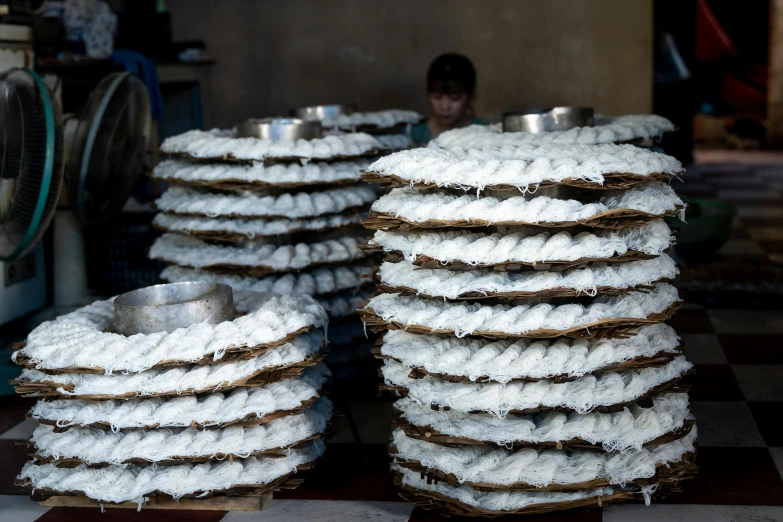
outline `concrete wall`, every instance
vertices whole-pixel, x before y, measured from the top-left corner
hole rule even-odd
[[[471,57],[478,72],[477,115],[496,120],[505,109],[558,104],[590,105],[607,114],[650,112],[652,96],[652,0],[266,0],[168,0],[167,5],[172,14],[175,40],[204,39],[217,62],[213,72],[215,124],[224,127],[246,118],[286,114],[289,107],[321,103],[357,102],[360,109],[411,108],[426,113],[425,74],[430,61],[441,52],[459,52]]]

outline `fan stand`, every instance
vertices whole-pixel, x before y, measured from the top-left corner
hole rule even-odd
[[[83,226],[74,212],[68,198],[68,190],[61,191],[54,219],[53,263],[54,285],[54,306],[68,306],[84,304],[89,295],[87,284],[84,232]],[[64,134],[66,146],[72,142],[73,136],[78,126],[78,119],[70,115],[65,115]]]
[[[89,296],[86,267],[84,233],[83,226],[72,210],[59,205],[54,217],[54,257],[53,269],[54,279],[54,306],[64,306],[81,305],[85,303]]]

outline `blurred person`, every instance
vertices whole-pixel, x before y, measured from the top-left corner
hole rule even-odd
[[[411,136],[416,143],[425,144],[445,131],[474,124],[487,125],[486,120],[475,117],[473,106],[475,99],[476,73],[472,63],[467,57],[457,54],[443,54],[435,59],[430,65],[427,76],[427,90],[431,114],[425,121],[413,127],[411,131]]]

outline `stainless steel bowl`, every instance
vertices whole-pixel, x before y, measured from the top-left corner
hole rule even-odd
[[[504,132],[520,132],[537,133],[555,131],[565,131],[577,127],[594,126],[594,109],[585,107],[554,107],[543,109],[530,109],[505,113],[502,122]]]
[[[357,111],[357,104],[328,104],[324,105],[305,106],[290,110],[291,116],[308,121],[317,120],[319,121],[328,118],[336,118],[342,115],[349,115]]]
[[[114,330],[123,335],[146,334],[165,331],[170,333],[179,328],[184,328],[199,323],[217,324],[234,319],[233,291],[228,285],[202,282],[183,282],[151,286],[128,292],[117,297],[114,302],[116,319],[114,325]]]
[[[297,118],[264,118],[262,119],[250,119],[237,125],[238,134],[242,137],[250,137],[275,140],[273,141],[284,140],[312,139],[322,137],[323,133],[320,121],[307,121]]]

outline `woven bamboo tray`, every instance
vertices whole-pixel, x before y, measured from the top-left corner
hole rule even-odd
[[[667,393],[688,393],[690,385],[680,385],[683,377],[678,377],[653,388],[646,393],[635,399],[607,406],[599,406],[590,411],[596,411],[602,413],[612,413],[620,411],[631,405],[635,404],[646,407],[652,405],[652,399],[657,396]],[[508,413],[513,414],[528,415],[554,411],[565,413],[579,413],[571,408],[563,407],[538,407],[519,410],[509,410]],[[408,396],[408,391],[405,387],[380,384],[379,389],[381,392],[388,391],[403,397]],[[433,402],[430,405],[431,409],[437,411],[449,411],[452,409],[448,406],[442,406]],[[485,411],[479,410],[474,410],[467,413],[486,413]]]
[[[609,372],[616,372],[656,367],[663,367],[681,353],[681,349],[676,352],[661,352],[649,357],[637,357],[626,361],[610,364],[594,370],[589,373],[594,375]],[[486,376],[480,376],[473,380],[466,376],[430,372],[422,367],[412,366],[408,378],[419,379],[429,376],[448,382],[486,383],[497,382]],[[526,377],[513,378],[506,382],[534,382],[542,380],[551,380],[556,383],[568,382],[579,378],[581,376],[569,376],[567,373],[544,378]],[[376,347],[371,350],[375,358],[381,360],[393,360],[403,364],[402,360],[381,353],[381,348]]]
[[[346,288],[339,288],[326,292],[313,294],[312,297],[316,299],[324,299],[348,292],[357,292],[365,289],[369,289],[373,284],[372,274],[368,273],[359,276],[360,282],[358,286]],[[351,266],[361,266],[366,267],[369,269],[378,269],[370,259],[365,259],[350,263]],[[220,274],[223,272],[211,270],[210,268],[203,268],[197,270],[204,273]],[[330,326],[337,324],[330,320]],[[53,373],[49,369],[47,372]],[[106,373],[102,371],[99,373]],[[170,281],[174,282],[178,281]]]
[[[552,228],[561,228],[581,225],[604,229],[619,229],[644,225],[650,221],[666,217],[673,217],[678,215],[678,211],[667,211],[661,214],[653,214],[631,209],[613,209],[598,214],[588,219],[573,221],[551,222],[531,222],[510,220],[492,221],[477,219],[471,221],[463,220],[429,220],[416,222],[384,212],[369,211],[367,219],[362,222],[365,227],[372,230],[384,230],[433,229],[449,227],[462,228],[497,226],[532,226]]]
[[[254,484],[240,485],[224,490],[214,490],[207,492],[185,495],[178,501],[191,500],[193,509],[200,509],[196,503],[215,498],[232,497],[258,497],[264,494],[283,489],[294,489],[303,483],[303,479],[291,479],[296,472],[296,470],[268,484]],[[103,502],[99,502],[87,497],[85,493],[77,491],[71,492],[58,491],[47,488],[34,488],[28,480],[22,479],[16,479],[14,485],[31,491],[33,501],[44,502],[49,498],[76,498],[90,500],[89,504],[98,503],[106,507],[112,506],[119,507],[129,507],[138,508],[138,504]],[[161,492],[154,492],[149,498],[162,499],[169,499],[173,500],[171,496]],[[315,465],[315,461],[297,466],[297,471],[309,470]],[[165,507],[159,509],[185,509],[183,508]],[[43,505],[67,505],[62,503]],[[75,502],[81,507],[82,502]],[[207,510],[215,510],[207,506]]]
[[[682,302],[675,302],[667,308],[664,312],[652,314],[643,319],[631,318],[621,318],[598,321],[564,330],[541,329],[515,334],[493,331],[475,331],[465,336],[470,337],[482,337],[494,339],[523,338],[548,338],[563,337],[595,339],[618,338],[628,338],[635,334],[634,329],[649,324],[656,324],[670,319],[680,306]],[[395,321],[387,321],[375,314],[373,310],[365,308],[358,311],[360,318],[377,333],[386,330],[403,330],[418,334],[440,334],[455,335],[454,330],[433,329],[429,327],[420,325],[408,325]]]
[[[454,486],[467,485],[478,491],[490,492],[495,491],[541,491],[572,492],[580,490],[607,487],[618,487],[610,484],[608,480],[604,478],[569,484],[551,484],[542,488],[525,482],[518,482],[508,485],[504,485],[481,482],[460,482],[455,475],[432,468],[427,468],[418,461],[402,459],[396,455],[396,449],[392,443],[390,447],[390,454],[394,456],[396,463],[402,467],[426,476],[428,480],[435,483],[444,482]],[[634,485],[640,486],[658,483],[665,488],[678,486],[680,482],[694,478],[698,468],[695,464],[696,452],[684,454],[681,461],[656,465],[656,474],[649,478],[642,478],[626,482],[623,486]]]
[[[532,515],[592,506],[605,507],[613,503],[642,498],[641,491],[615,491],[614,494],[565,502],[540,504],[513,511],[493,511],[475,507],[445,496],[435,492],[420,490],[402,485],[401,476],[398,472],[394,479],[395,485],[402,490],[399,493],[400,497],[412,504],[426,510],[433,510],[439,515],[445,517],[456,516],[494,518],[506,515]],[[679,485],[667,489],[660,486],[652,496],[656,499],[666,498],[670,493],[682,491]]]
[[[156,461],[150,461],[140,458],[128,459],[121,464],[153,464],[161,466],[188,464],[198,464],[210,461],[218,461],[227,460],[231,462],[247,457],[258,457],[281,458],[288,456],[288,450],[306,448],[312,441],[322,438],[324,434],[315,434],[301,441],[282,447],[253,452],[246,455],[241,455],[226,453],[217,453],[213,455],[175,457],[171,459]],[[42,463],[51,463],[62,468],[73,468],[85,463],[83,459],[74,457],[70,458],[62,458],[46,457],[34,452],[27,455]],[[101,463],[90,463],[89,467],[105,467],[113,465],[107,462]],[[24,443],[21,445],[35,446],[31,443]]]
[[[430,426],[415,426],[400,416],[395,422],[394,426],[403,430],[407,437],[447,447],[478,446],[498,446],[493,442],[477,440],[464,437],[457,437],[441,433]],[[502,445],[508,449],[521,448],[561,449],[565,447],[570,448],[601,451],[605,451],[602,445],[576,438],[565,441],[531,443],[522,439]],[[690,433],[695,422],[689,419],[684,421],[683,426],[648,442],[643,444],[643,448],[651,448],[681,439]],[[395,408],[396,413],[401,412]]]
[[[316,401],[320,398],[320,394],[302,403],[298,407],[288,410],[279,410],[260,416],[253,414],[228,422],[216,424],[191,422],[188,427],[192,427],[202,429],[218,429],[233,426],[248,426],[261,425],[286,416],[298,414],[311,408]],[[57,420],[44,419],[33,417],[29,411],[25,418],[37,420],[40,424],[45,424],[53,427],[55,432],[64,432],[73,427],[107,429],[105,430],[113,429],[110,424],[103,422],[99,422],[84,424],[60,425]],[[121,428],[117,431],[150,430],[162,427],[158,424],[150,424],[152,425],[125,428]]]
[[[250,181],[234,178],[228,178],[217,180],[185,180],[174,178],[168,178],[156,176],[152,173],[148,173],[151,178],[167,182],[172,185],[192,186],[193,187],[229,192],[245,191],[266,193],[271,190],[273,191],[278,190],[282,192],[294,189],[321,190],[325,190],[351,184],[359,183],[357,178],[348,178],[313,183],[311,182],[292,182],[272,183],[261,181]]]
[[[392,471],[394,484],[401,490],[399,494],[401,498],[414,505],[423,509],[436,511],[441,516],[448,517],[452,515],[493,518],[505,515],[518,514],[539,514],[583,507],[596,506],[600,507],[607,506],[614,502],[619,502],[634,498],[633,492],[627,491],[617,491],[610,495],[589,498],[557,503],[547,503],[530,506],[519,510],[507,511],[491,511],[466,504],[436,492],[419,490],[402,484],[402,474],[396,471]]]
[[[353,155],[336,155],[324,158],[318,158],[295,156],[266,157],[263,159],[247,159],[237,158],[230,154],[221,156],[203,157],[196,157],[186,153],[167,153],[159,150],[157,154],[162,157],[164,156],[182,159],[195,163],[209,164],[212,163],[231,163],[251,165],[261,163],[265,165],[270,165],[284,163],[298,163],[314,161],[325,163],[331,163],[349,161],[364,158],[370,158],[388,153],[387,149],[379,148],[370,150],[361,154]]]
[[[670,282],[670,278],[660,278],[648,284],[642,284],[625,288],[617,288],[606,286],[596,287],[596,295],[589,295],[582,291],[576,289],[560,287],[533,292],[488,292],[484,293],[476,292],[467,292],[459,295],[455,298],[428,294],[406,286],[393,286],[383,283],[377,270],[372,275],[376,287],[382,293],[396,293],[434,299],[444,299],[450,301],[467,301],[487,299],[497,299],[506,301],[521,298],[552,298],[575,297],[593,297],[599,295],[623,295],[633,292],[649,292],[653,290],[656,283],[663,283]]]
[[[492,264],[472,264],[457,260],[446,262],[424,255],[418,255],[412,263],[423,268],[446,268],[453,271],[472,271],[478,268],[486,268],[501,272],[538,270],[543,271],[559,271],[587,266],[594,266],[651,259],[658,256],[635,251],[629,251],[624,254],[607,258],[584,258],[572,261],[549,260],[540,262],[507,262]],[[407,260],[401,251],[388,251],[383,261],[392,262],[398,262]],[[364,250],[375,252],[384,252],[383,247],[372,245],[366,243],[359,246]]]
[[[216,216],[208,214],[204,212],[178,212],[161,208],[156,205],[155,207],[158,211],[178,216],[193,217],[203,217],[212,219],[216,218],[254,220],[311,219],[323,218],[331,216],[340,215],[355,214],[370,205],[370,203],[359,203],[346,208],[339,212],[334,212],[325,214],[292,218],[292,217],[280,214],[275,214],[251,216],[234,213],[221,214]]]
[[[208,270],[212,272],[232,274],[245,277],[255,278],[275,274],[295,273],[329,265],[342,265],[360,260],[370,254],[366,254],[363,256],[358,256],[352,259],[347,259],[336,261],[315,262],[302,267],[290,267],[281,270],[261,265],[252,266],[236,265],[229,263],[217,263],[212,265],[201,267],[180,263],[173,262],[163,259],[158,259],[169,264],[201,270]]]
[[[267,508],[273,497],[273,491],[268,491],[257,495],[239,496],[217,496],[210,498],[198,500],[194,499],[183,499],[175,500],[169,497],[150,496],[143,507],[144,510],[177,510],[200,511],[222,511],[255,512],[262,511]],[[138,504],[129,502],[118,504],[105,504],[83,496],[58,496],[44,497],[38,496],[37,492],[31,499],[43,507],[66,507],[103,509],[111,508],[139,510]],[[280,489],[284,489],[281,484]]]
[[[244,233],[225,230],[221,231],[209,230],[185,230],[166,227],[154,222],[153,227],[162,231],[187,235],[203,240],[208,241],[226,243],[234,243],[256,239],[287,236],[292,236],[296,234],[317,234],[329,231],[357,232],[361,230],[359,223],[355,223],[338,226],[328,226],[315,229],[310,229],[302,227],[296,228],[292,228],[282,233],[276,234],[256,234],[251,237]],[[264,218],[248,218],[256,220]],[[292,242],[298,242],[298,241],[292,238]]]
[[[222,357],[215,360],[212,354],[207,355],[196,361],[186,361],[166,360],[154,365],[149,369],[159,369],[198,364],[199,365],[208,365],[249,359],[254,358],[273,348],[278,347],[290,342],[298,336],[316,328],[312,326],[307,326],[289,334],[279,340],[250,347],[232,347],[227,349]],[[73,367],[61,369],[52,369],[38,368],[27,355],[21,353],[17,356],[16,364],[24,368],[37,369],[48,374],[69,373],[94,374],[106,374],[106,369],[97,367]],[[22,350],[26,345],[25,341],[13,344],[13,350]]]
[[[655,173],[648,175],[642,175],[627,173],[604,173],[605,184],[601,184],[584,180],[574,179],[567,179],[560,181],[547,181],[529,186],[546,187],[560,185],[582,188],[601,189],[619,189],[628,188],[639,183],[652,182],[669,182],[674,178],[679,179],[679,174]],[[379,172],[362,170],[361,179],[369,183],[378,184],[385,187],[408,187],[433,188],[439,186],[431,182],[407,180],[395,174],[383,175]],[[504,184],[488,184],[482,189],[501,190],[519,190],[519,186]],[[468,190],[476,190],[475,186],[463,186],[455,183],[454,185],[449,185],[448,188]]]
[[[242,379],[228,383],[222,383],[214,386],[197,389],[173,390],[164,393],[144,394],[144,398],[155,397],[180,396],[195,395],[220,391],[226,391],[241,387],[253,387],[262,386],[299,376],[306,367],[312,366],[324,359],[329,350],[323,349],[313,356],[303,361],[288,365],[260,370]],[[8,382],[13,385],[17,394],[29,398],[74,399],[98,401],[127,399],[141,397],[141,392],[128,392],[123,394],[113,395],[96,394],[76,395],[63,394],[57,390],[63,389],[72,393],[75,387],[71,384],[64,384],[53,381],[47,381],[31,382],[27,380],[17,379]]]

